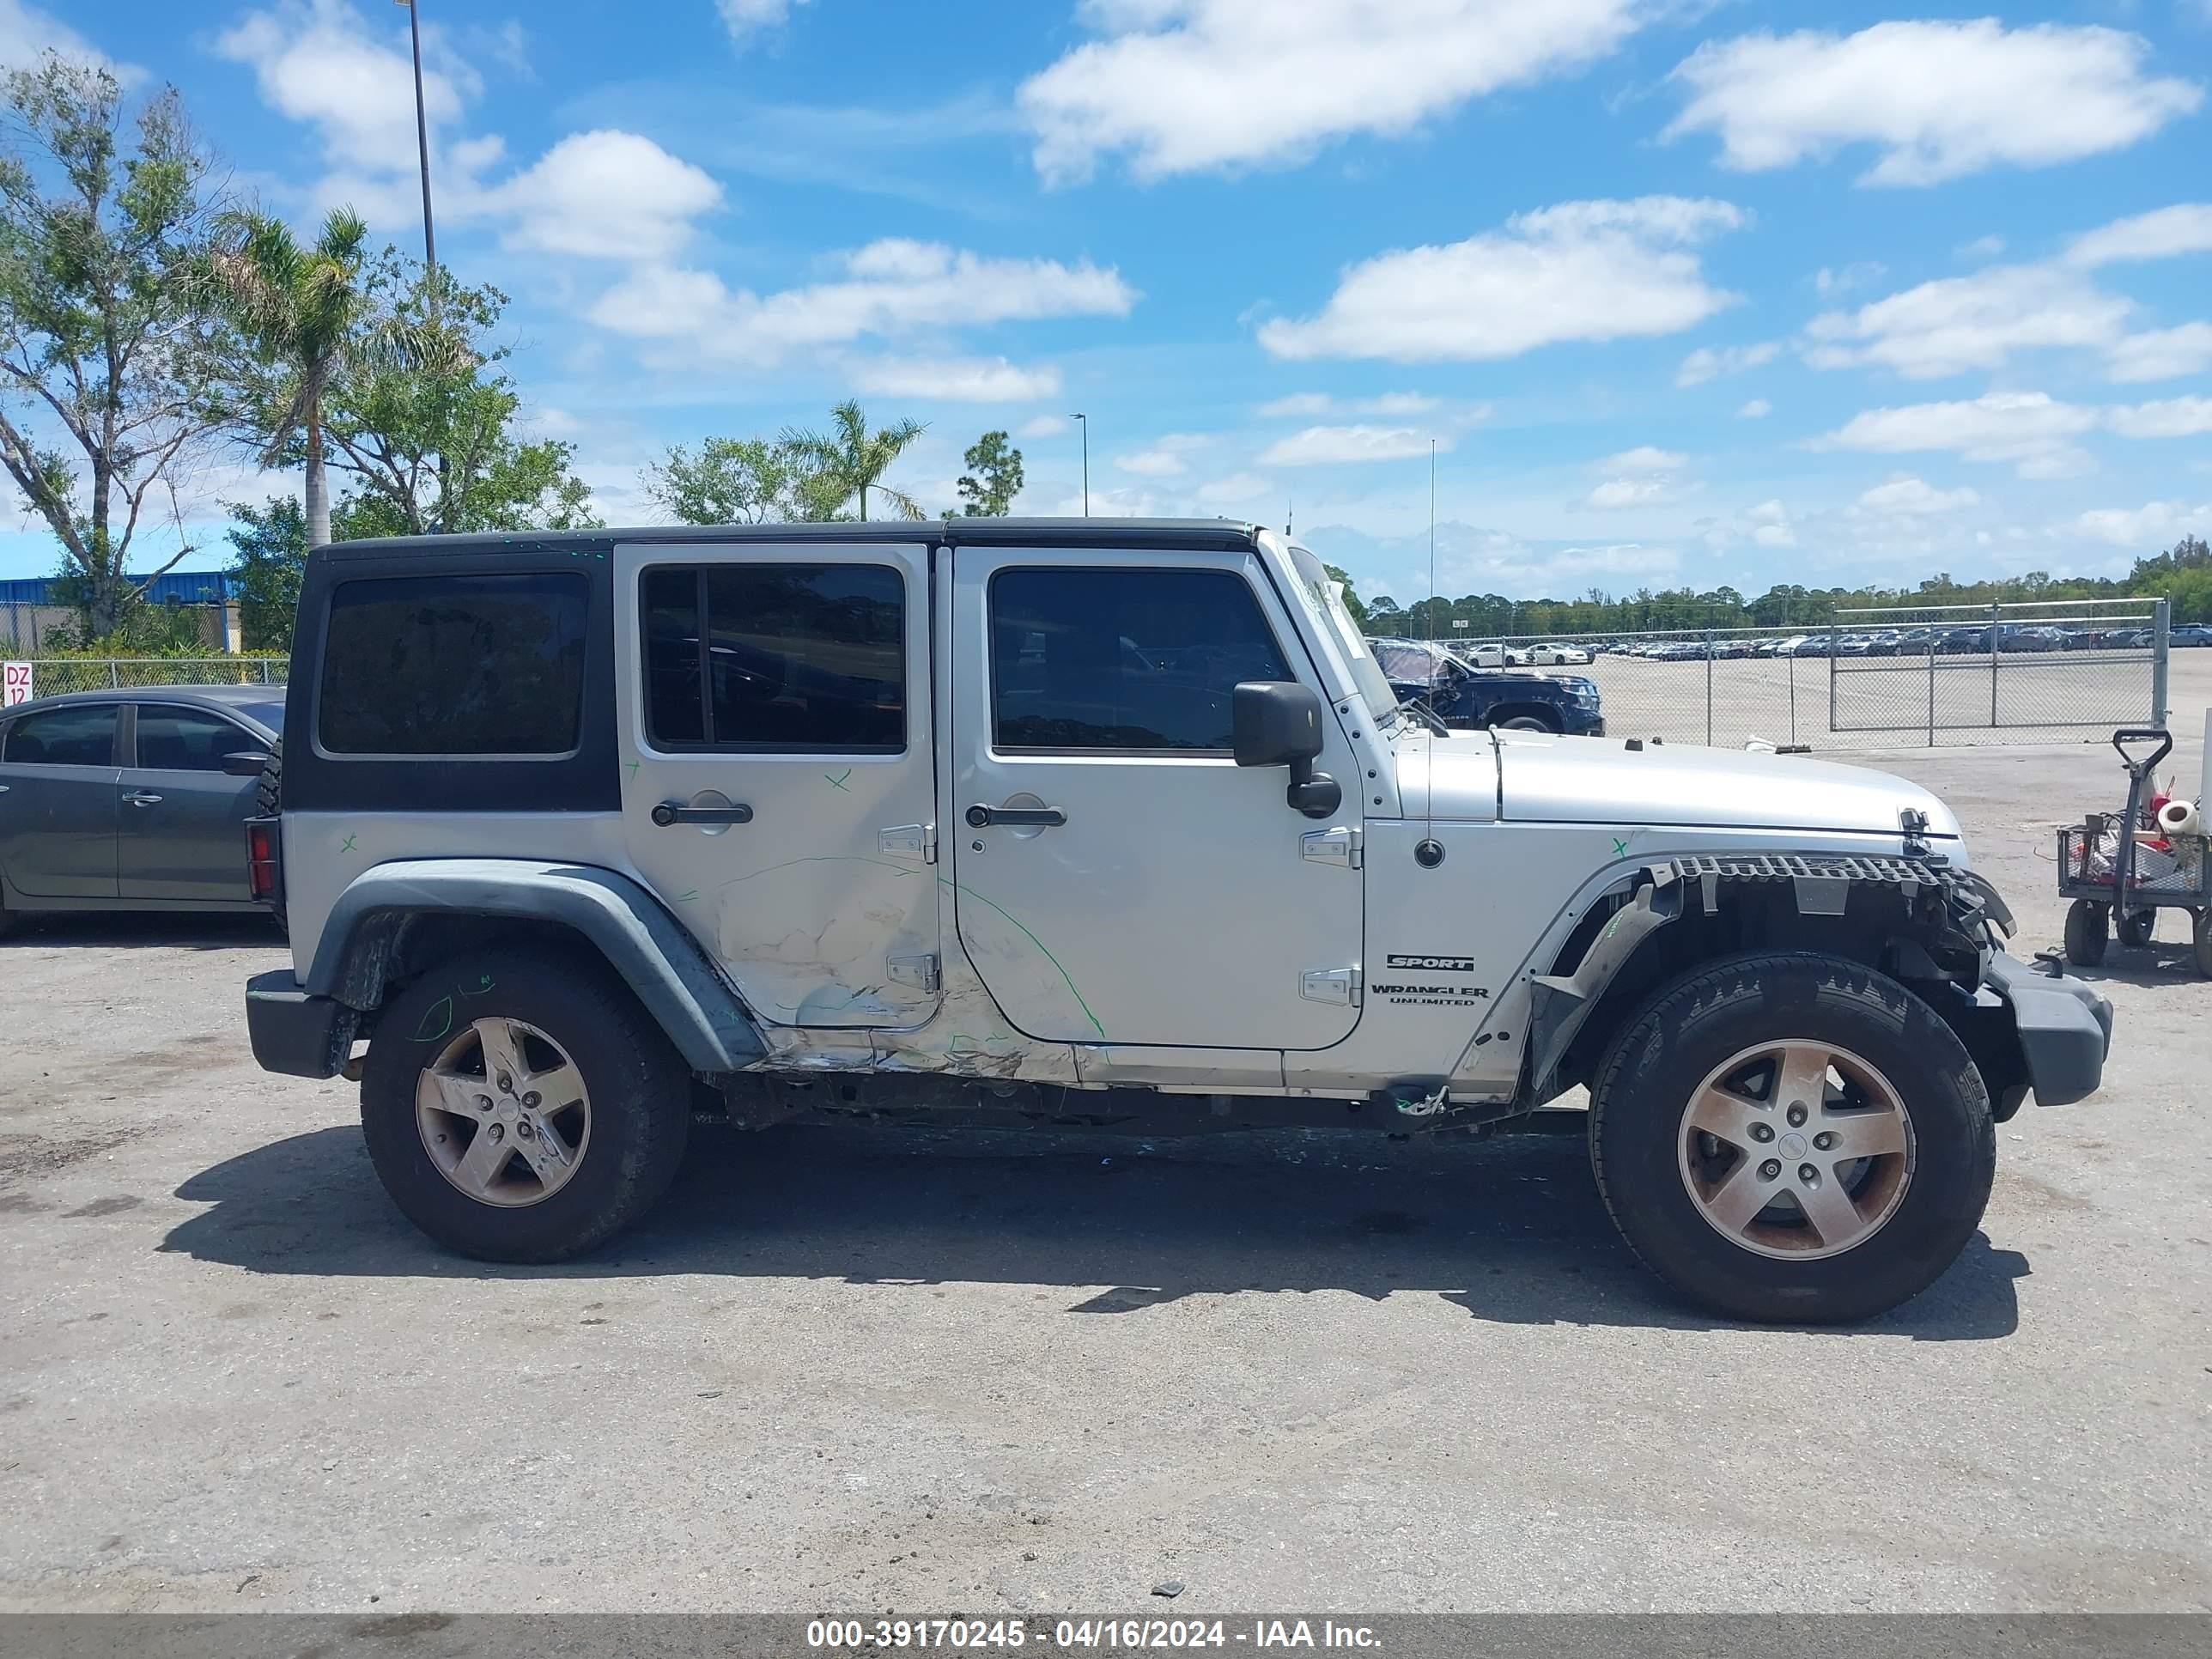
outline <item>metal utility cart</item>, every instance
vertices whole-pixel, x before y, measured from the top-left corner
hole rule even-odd
[[[2071,901],[2064,927],[2066,959],[2079,966],[2093,966],[2104,960],[2111,932],[2125,945],[2138,948],[2151,942],[2160,908],[2182,908],[2191,913],[2195,962],[2200,973],[2212,978],[2212,863],[2206,836],[2172,834],[2160,830],[2147,809],[2152,772],[2172,749],[2172,736],[2160,729],[2124,728],[2112,738],[2130,778],[2125,807],[2118,817],[2092,813],[2082,824],[2058,830],[2058,895]],[[2132,751],[2154,744],[2141,759]],[[2162,841],[2166,851],[2147,844]]]

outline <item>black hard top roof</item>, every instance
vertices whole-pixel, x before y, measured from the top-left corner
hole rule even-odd
[[[1248,522],[1222,520],[1099,518],[989,518],[824,523],[751,524],[714,526],[682,525],[556,532],[488,532],[388,538],[331,544],[316,550],[316,557],[342,562],[359,558],[500,551],[526,552],[642,544],[823,543],[827,544],[927,542],[949,545],[1076,547],[1239,550],[1253,545],[1260,527]]]

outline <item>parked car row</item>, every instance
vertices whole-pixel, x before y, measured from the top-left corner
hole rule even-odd
[[[1651,660],[1723,660],[1763,657],[1873,657],[1989,654],[1992,648],[1992,628],[1986,624],[1978,627],[1932,626],[1841,633],[1826,630],[1778,637],[1748,638],[1601,639],[1588,642],[1601,654]],[[2030,623],[2004,623],[1995,628],[1995,650],[2000,653],[2148,649],[2153,630],[2138,625],[2101,629]],[[2169,638],[2175,647],[2212,645],[2212,624],[2189,623],[2173,626]]]

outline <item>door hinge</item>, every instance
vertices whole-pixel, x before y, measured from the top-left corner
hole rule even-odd
[[[930,993],[939,990],[939,957],[933,953],[890,957],[887,963],[889,976],[892,981]]]
[[[879,852],[921,857],[925,863],[935,863],[938,858],[936,827],[933,823],[896,826],[879,830]]]
[[[1358,827],[1337,826],[1328,830],[1307,832],[1301,836],[1302,857],[1306,860],[1352,869],[1363,867],[1363,830]]]
[[[1301,977],[1301,997],[1306,1000],[1340,1006],[1359,1006],[1360,988],[1358,970],[1349,967],[1332,969],[1305,971]]]

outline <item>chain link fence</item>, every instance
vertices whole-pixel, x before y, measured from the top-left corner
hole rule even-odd
[[[2101,739],[2118,726],[2165,724],[2169,635],[2163,599],[1846,611],[1811,628],[1695,629],[1475,638],[1462,634],[1442,641],[1481,668],[1587,678],[1598,686],[1607,733],[1737,748],[1755,743],[1820,750]]]
[[[9,663],[12,671],[27,665],[29,671],[27,691],[18,693],[15,673],[9,676],[9,696],[46,696],[76,691],[129,690],[173,685],[284,685],[289,672],[289,656],[228,656],[173,659],[33,658]]]

